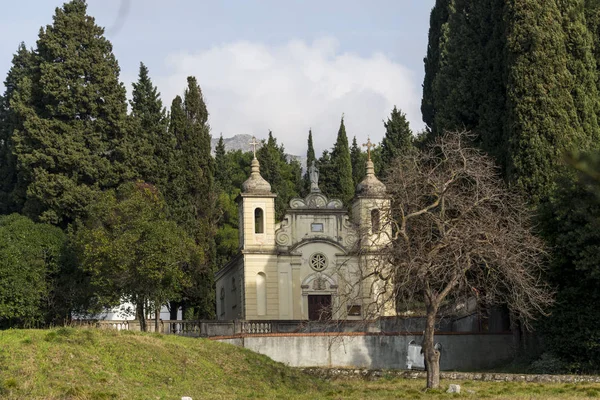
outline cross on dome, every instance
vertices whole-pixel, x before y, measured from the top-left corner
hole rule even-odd
[[[256,158],[256,147],[259,143],[258,141],[257,143],[255,136],[254,137],[253,135],[252,140],[249,144],[253,146],[253,150],[254,158]]]
[[[370,162],[371,158],[371,148],[374,148],[376,145],[371,142],[370,137],[368,137],[368,139],[367,143],[361,145],[364,147],[367,147],[368,159]]]

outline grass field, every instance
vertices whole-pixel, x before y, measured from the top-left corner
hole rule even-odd
[[[442,398],[529,399],[580,399],[600,397],[600,384],[553,384],[474,382],[451,382],[460,384],[464,392],[459,395],[446,394],[443,390],[423,392],[424,380],[385,379],[366,381],[359,379],[327,382],[305,375],[301,372],[247,350],[208,340],[139,333],[62,328],[51,330],[16,330],[0,331],[0,399],[178,399],[186,395],[195,399],[280,399],[438,399]],[[442,382],[446,387],[450,382]]]

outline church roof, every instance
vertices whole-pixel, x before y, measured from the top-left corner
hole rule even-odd
[[[271,185],[261,176],[260,171],[260,166],[259,162],[256,157],[252,160],[251,167],[251,174],[249,178],[242,184],[242,193],[246,194],[263,195],[271,195]]]
[[[374,165],[370,158],[367,162],[366,175],[364,179],[357,185],[356,190],[356,196],[367,196],[371,197],[385,196],[387,191],[386,186],[375,176],[374,169]]]

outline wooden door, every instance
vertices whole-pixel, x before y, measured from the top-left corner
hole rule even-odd
[[[308,295],[308,306],[309,320],[331,320],[331,295]]]

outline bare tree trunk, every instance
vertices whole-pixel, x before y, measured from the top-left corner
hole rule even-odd
[[[155,302],[155,333],[159,333],[159,329],[160,311],[160,306],[158,302]]]
[[[427,370],[427,388],[439,388],[440,382],[440,369],[439,365],[440,355],[439,351],[435,349],[434,336],[437,310],[437,306],[427,304],[427,314],[426,325],[424,333],[424,338],[422,346],[424,354],[424,358]]]
[[[137,317],[140,323],[140,329],[143,333],[147,331],[145,313],[144,304],[146,303],[142,300],[143,301],[138,301],[136,305],[136,311]]]

